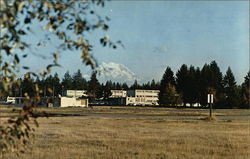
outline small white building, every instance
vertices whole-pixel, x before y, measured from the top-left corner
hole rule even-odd
[[[11,104],[15,104],[16,102],[16,97],[10,97],[8,96],[6,100],[6,103]]]
[[[8,96],[6,100],[6,103],[8,104],[12,104],[19,105],[17,106],[23,105],[24,99],[26,98],[22,97],[12,97]]]
[[[60,106],[63,107],[88,107],[88,99],[84,99],[73,97],[61,97],[61,101]]]

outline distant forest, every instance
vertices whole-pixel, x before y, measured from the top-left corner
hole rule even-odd
[[[135,80],[133,84],[129,86],[125,83],[113,82],[110,80],[105,83],[100,83],[97,78],[97,72],[93,72],[89,81],[83,78],[81,71],[79,69],[71,75],[68,70],[60,80],[57,73],[50,75],[43,79],[35,78],[37,79],[29,78],[31,79],[19,78],[20,86],[14,85],[12,89],[11,96],[24,96],[27,92],[30,96],[38,86],[41,90],[41,96],[56,96],[61,95],[64,90],[87,90],[91,96],[92,99],[106,99],[111,95],[110,90],[117,90],[124,89],[122,90],[135,89],[155,89],[160,90],[159,97],[159,104],[169,106],[177,105],[183,104],[184,107],[188,103],[192,105],[199,102],[203,106],[207,106],[207,94],[211,92],[214,96],[214,108],[249,108],[249,94],[250,90],[249,86],[250,70],[247,74],[244,81],[241,85],[237,85],[232,71],[229,66],[224,76],[215,61],[213,61],[209,64],[204,64],[201,70],[199,67],[189,66],[183,64],[178,71],[174,74],[170,67],[167,67],[162,77],[161,81],[157,81],[153,80],[146,83],[140,84]]]

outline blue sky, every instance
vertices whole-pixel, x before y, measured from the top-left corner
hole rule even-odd
[[[95,8],[100,14],[109,16],[111,20],[109,23],[110,29],[107,33],[110,37],[113,41],[121,40],[125,46],[125,48],[120,47],[114,50],[109,48],[104,48],[99,45],[99,37],[106,33],[100,32],[95,32],[88,35],[93,42],[94,47],[93,54],[101,67],[108,66],[112,67],[114,72],[111,72],[99,78],[103,81],[110,78],[118,81],[131,83],[134,79],[138,79],[140,83],[149,81],[153,79],[160,80],[163,73],[167,66],[170,66],[175,73],[182,64],[191,65],[202,68],[205,63],[209,63],[215,59],[224,74],[229,65],[230,66],[239,85],[243,80],[249,68],[249,2],[245,1],[205,1],[173,1],[112,1],[107,3],[103,9]],[[81,69],[83,74],[89,75],[91,70],[82,64],[78,54],[67,52],[62,55],[60,61],[64,67],[55,69],[61,76],[68,70],[73,74],[77,69]],[[34,57],[33,62],[29,65],[35,65],[32,69],[38,70],[42,67],[44,63]],[[117,75],[120,71],[121,76]]]

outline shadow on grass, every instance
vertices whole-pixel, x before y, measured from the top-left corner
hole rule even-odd
[[[36,112],[35,115],[37,117],[68,117],[81,116],[85,116],[87,115],[72,113],[54,113],[40,112]]]

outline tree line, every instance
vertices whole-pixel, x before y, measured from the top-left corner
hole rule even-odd
[[[14,85],[13,84],[11,95],[14,96],[24,96],[26,92],[27,93],[32,96],[32,92],[33,93],[35,88],[34,86],[36,85],[43,90],[41,96],[55,96],[62,95],[63,91],[68,90],[88,90],[89,93],[95,94],[100,98],[106,95],[104,93],[111,94],[106,92],[113,90],[117,90],[140,89],[159,89],[160,84],[153,79],[152,81],[144,84],[139,84],[136,79],[133,84],[130,86],[126,83],[113,82],[110,80],[106,81],[106,83],[100,83],[97,78],[97,72],[93,72],[88,82],[83,76],[79,68],[76,72],[71,75],[68,70],[65,74],[61,80],[56,72],[54,75],[49,75],[42,79],[41,79],[37,77],[36,79],[32,78],[29,79],[25,78],[20,78],[17,80],[21,83],[20,86]]]
[[[56,72],[54,75],[49,75],[41,79],[37,77],[38,78],[19,78],[18,80],[20,84],[18,86],[17,84],[12,86],[12,90],[10,94],[12,96],[18,97],[19,96],[24,96],[27,94],[32,97],[35,92],[36,86],[42,90],[40,94],[41,97],[56,97],[64,94],[63,92],[67,90],[87,90],[88,96],[90,100],[101,99],[106,99],[113,94],[111,94],[111,90],[117,90],[140,89],[159,89],[159,82],[155,82],[154,78],[151,82],[140,85],[137,80],[130,86],[126,83],[113,82],[109,80],[104,83],[100,83],[97,78],[97,72],[93,72],[91,76],[89,81],[84,78],[79,68],[76,72],[71,75],[68,70],[65,74],[61,80]],[[0,88],[1,86],[1,80],[0,82]]]
[[[209,64],[205,64],[201,70],[199,67],[189,66],[183,64],[178,71],[174,74],[170,67],[167,67],[162,77],[161,81],[157,82],[154,79],[146,83],[140,84],[135,80],[133,84],[130,86],[126,83],[113,82],[110,80],[105,83],[100,83],[97,78],[97,72],[93,72],[89,81],[86,80],[79,69],[71,75],[68,70],[61,80],[57,73],[48,76],[42,79],[38,78],[34,79],[20,78],[19,80],[21,84],[20,86],[13,85],[12,90],[12,96],[24,96],[27,92],[31,97],[35,91],[36,85],[43,90],[39,96],[48,97],[62,95],[65,90],[87,90],[90,100],[101,99],[107,99],[111,94],[111,90],[144,89],[153,89],[160,90],[159,97],[159,104],[161,105],[170,106],[181,105],[185,106],[188,104],[193,105],[196,103],[200,103],[202,107],[207,105],[207,94],[211,92],[214,96],[214,107],[219,108],[249,108],[249,82],[250,72],[246,75],[245,80],[241,85],[237,85],[232,71],[229,66],[224,76],[215,61],[213,61]]]
[[[201,70],[199,67],[189,66],[189,67],[185,64],[183,64],[174,76],[174,74],[170,67],[167,67],[160,82],[159,105],[174,105],[183,104],[184,107],[189,103],[192,107],[195,103],[199,103],[203,106],[207,106],[207,94],[213,94],[214,98],[214,102],[213,104],[215,108],[249,108],[249,94],[250,90],[249,86],[250,70],[247,74],[244,81],[241,85],[237,85],[232,71],[229,66],[224,76],[220,70],[220,69],[215,61],[213,61],[209,64],[205,64]]]

